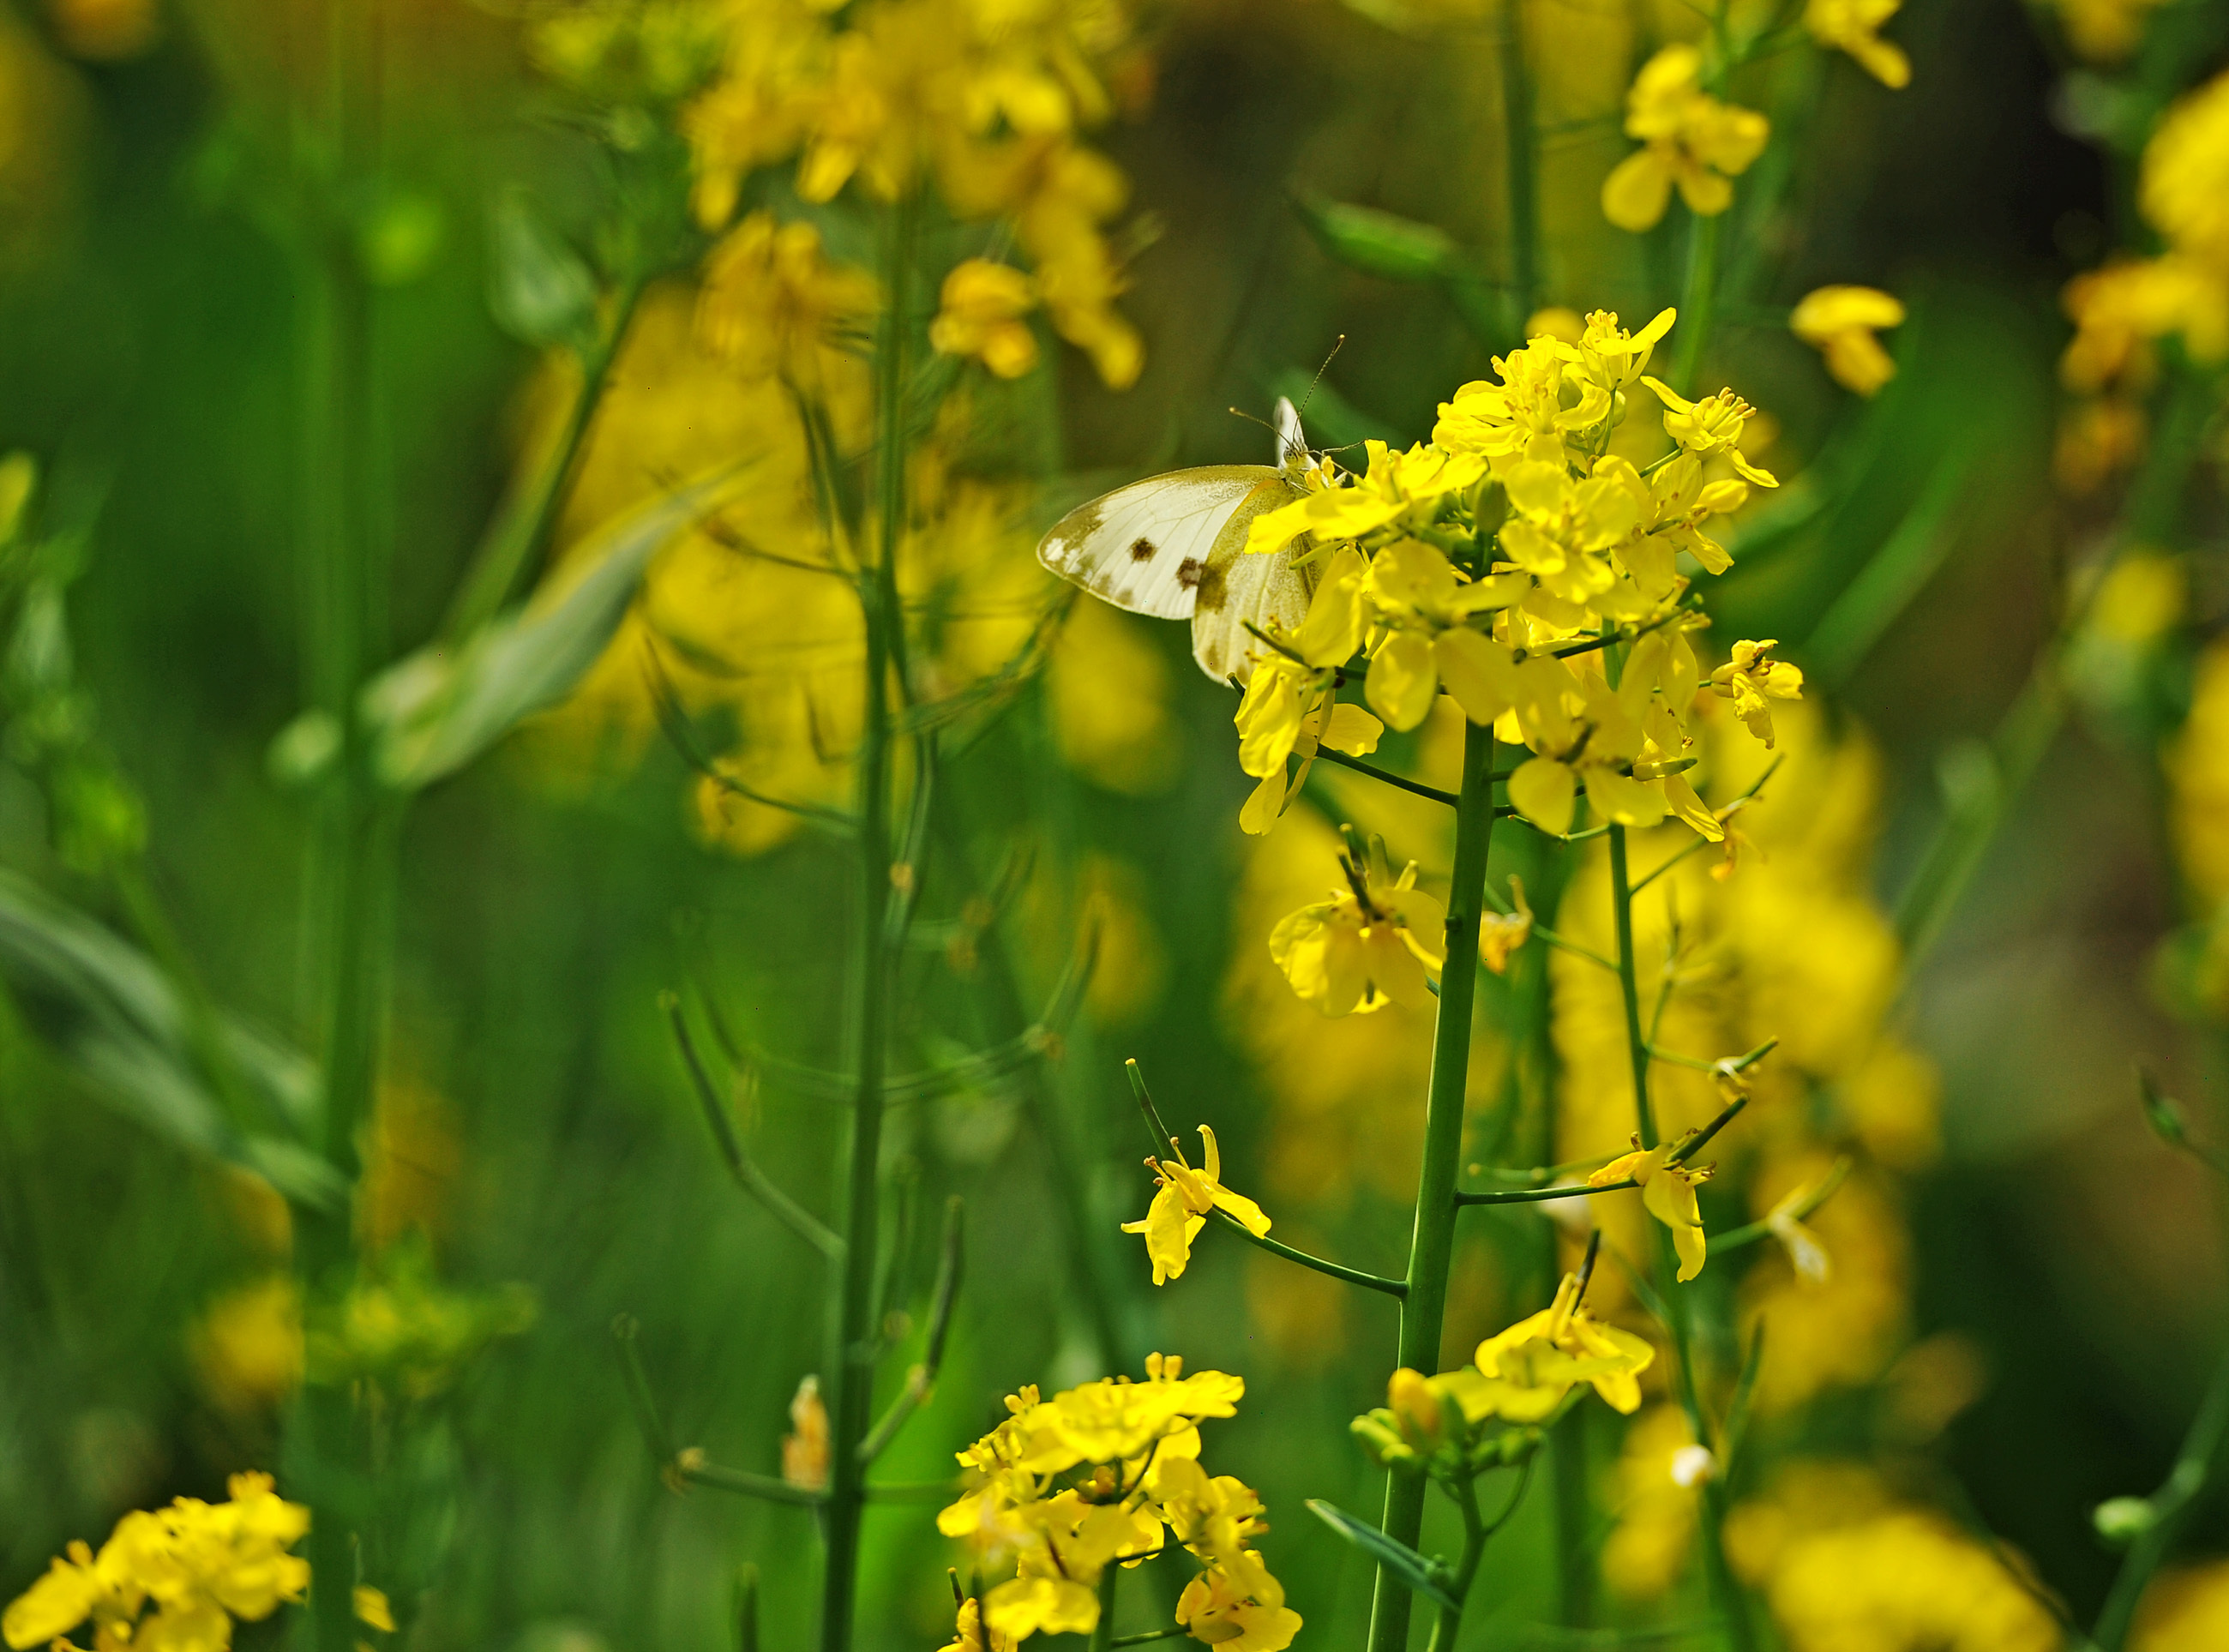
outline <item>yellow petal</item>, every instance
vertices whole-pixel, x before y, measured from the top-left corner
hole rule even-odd
[[[1387,640],[1372,659],[1365,682],[1365,698],[1391,728],[1403,731],[1418,726],[1429,713],[1439,684],[1431,642],[1420,632],[1399,632]]]
[[[1670,168],[1654,149],[1643,147],[1619,164],[1603,182],[1601,198],[1604,215],[1614,226],[1631,233],[1641,233],[1652,228],[1662,218],[1668,203],[1672,181]]]
[[[1551,835],[1563,835],[1570,831],[1576,798],[1576,780],[1569,766],[1550,758],[1538,755],[1518,768],[1508,781],[1509,801],[1532,823]]]

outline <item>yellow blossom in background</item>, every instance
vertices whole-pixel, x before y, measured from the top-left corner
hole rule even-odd
[[[1391,1002],[1417,1009],[1428,1001],[1443,961],[1445,908],[1436,898],[1416,888],[1416,867],[1412,862],[1395,878],[1383,866],[1359,865],[1350,855],[1340,858],[1347,886],[1285,917],[1269,935],[1269,952],[1298,995],[1330,1016],[1371,1012]]]
[[[699,332],[710,353],[746,379],[774,376],[819,395],[829,374],[851,363],[845,344],[857,343],[879,305],[877,288],[866,272],[833,262],[825,255],[818,229],[805,222],[780,222],[770,212],[754,212],[727,234],[707,257],[698,308]]]
[[[2131,1652],[2199,1652],[2229,1644],[2229,1562],[2215,1561],[2162,1572],[2147,1591],[2128,1642]]]
[[[825,1489],[828,1481],[830,1450],[829,1419],[816,1375],[807,1374],[801,1379],[788,1408],[792,1428],[781,1440],[781,1474],[787,1484],[811,1490]]]
[[[288,1552],[309,1529],[309,1509],[278,1497],[270,1475],[249,1473],[230,1477],[228,1501],[215,1505],[183,1496],[160,1511],[125,1514],[97,1554],[78,1541],[0,1616],[0,1634],[16,1652],[65,1637],[91,1618],[99,1652],[117,1652],[128,1644],[181,1652],[223,1648],[230,1642],[233,1620],[260,1621],[285,1603],[301,1599],[311,1580],[308,1562]]]
[[[286,1398],[301,1381],[304,1360],[303,1326],[299,1290],[291,1275],[277,1274],[234,1289],[213,1300],[187,1331],[187,1349],[201,1386],[213,1402],[227,1411],[245,1412],[272,1409]]]
[[[1711,1176],[1710,1167],[1693,1168],[1673,1160],[1683,1143],[1671,1141],[1652,1149],[1641,1149],[1635,1136],[1633,1152],[1619,1156],[1589,1176],[1589,1186],[1602,1186],[1630,1180],[1639,1184],[1647,1210],[1670,1230],[1680,1263],[1676,1277],[1683,1283],[1699,1275],[1706,1257],[1706,1242],[1694,1188]]]
[[[2200,900],[2210,904],[2229,898],[2229,641],[2215,640],[2201,654],[2195,672],[2190,710],[2182,727],[2168,748],[2163,765],[2170,788],[2169,823],[2182,872]]]
[[[2127,647],[2142,647],[2166,634],[2186,617],[2190,602],[2190,581],[2185,562],[2174,556],[2131,550],[2117,558],[2097,587],[2084,617],[2084,633]]]
[[[932,319],[928,337],[932,347],[944,354],[980,359],[987,370],[1001,378],[1017,378],[1035,366],[1039,357],[1036,337],[1023,317],[1036,305],[1036,294],[1029,276],[1010,267],[982,260],[968,260],[954,267],[943,281],[939,313]]]
[[[2229,72],[2224,72],[2179,101],[2162,118],[2143,152],[2138,199],[2144,215],[2174,249],[2203,261],[2218,278],[2229,279]]]
[[[1529,938],[1533,926],[1533,914],[1526,900],[1521,880],[1513,875],[1509,881],[1513,910],[1506,914],[1490,912],[1482,915],[1480,940],[1481,961],[1490,972],[1498,974],[1506,974],[1511,954],[1523,946]]]
[[[993,1630],[986,1630],[981,1621],[981,1604],[976,1597],[971,1596],[962,1601],[958,1608],[954,1637],[941,1652],[1012,1652],[1015,1643],[1012,1637]]]
[[[1770,657],[1777,640],[1736,642],[1731,660],[1713,671],[1709,680],[1712,691],[1734,703],[1736,713],[1769,750],[1775,743],[1770,701],[1800,699],[1803,676],[1797,666]]]
[[[1182,1275],[1188,1264],[1191,1244],[1204,1226],[1209,1212],[1220,1208],[1256,1236],[1268,1233],[1272,1222],[1255,1202],[1222,1186],[1219,1147],[1211,1128],[1200,1126],[1204,1157],[1204,1169],[1195,1170],[1182,1158],[1179,1146],[1171,1143],[1179,1158],[1151,1161],[1158,1177],[1158,1190],[1145,1219],[1122,1225],[1121,1231],[1144,1235],[1156,1287]]]
[[[1535,312],[1525,323],[1523,332],[1527,341],[1545,337],[1574,346],[1579,343],[1586,325],[1577,311],[1565,306],[1546,306]]]
[[[1552,1305],[1480,1343],[1473,1357],[1479,1374],[1493,1384],[1519,1383],[1538,1344],[1574,1360],[1564,1385],[1574,1380],[1589,1382],[1611,1408],[1628,1415],[1639,1409],[1641,1396],[1637,1376],[1653,1362],[1654,1351],[1646,1340],[1624,1329],[1595,1321],[1579,1298],[1581,1283],[1577,1275],[1565,1275]],[[1494,1413],[1517,1420],[1532,1420],[1497,1403]]]
[[[1896,1502],[1862,1469],[1799,1464],[1783,1474],[1770,1495],[1737,1507],[1726,1528],[1727,1550],[1737,1569],[1763,1597],[1790,1652],[1840,1652],[1860,1645],[1888,1652],[2054,1652],[2063,1642],[2058,1622],[1998,1555],[1935,1511]]]
[[[395,1633],[396,1626],[388,1597],[380,1589],[358,1584],[353,1590],[352,1605],[356,1619],[371,1628],[382,1633]]]
[[[1696,1444],[1686,1417],[1679,1405],[1659,1403],[1639,1416],[1627,1430],[1615,1472],[1616,1523],[1603,1543],[1601,1558],[1602,1577],[1615,1592],[1626,1598],[1648,1599],[1661,1596],[1678,1581],[1693,1551],[1699,1495],[1699,1482],[1677,1476],[1674,1465]]]
[[[1880,39],[1878,31],[1898,11],[1902,0],[1808,0],[1803,19],[1806,29],[1821,46],[1847,52],[1863,68],[1886,87],[1900,89],[1910,82],[1911,73],[1910,60],[1901,48]]]
[[[1903,305],[1890,294],[1873,288],[1853,286],[1831,286],[1815,290],[1797,303],[1791,314],[1789,327],[1795,336],[1821,350],[1831,377],[1855,393],[1871,397],[1895,375],[1895,364],[1878,340],[1876,330],[1900,325],[1906,317]]]
[[[1182,730],[1171,707],[1174,689],[1166,655],[1155,646],[1145,622],[1102,602],[1081,602],[1070,611],[1049,659],[1045,678],[1053,733],[1066,764],[1094,786],[1130,795],[1148,795],[1166,788],[1179,771],[1183,753]]]
[[[361,1243],[369,1250],[380,1250],[414,1231],[437,1244],[448,1236],[464,1156],[457,1121],[447,1099],[425,1084],[392,1077],[382,1085],[364,1146],[363,1180],[357,1199],[356,1212]]]
[[[2093,62],[2116,62],[2129,57],[2141,40],[2150,16],[2162,0],[2054,0],[2070,44],[2080,56]]]
[[[1700,215],[1717,215],[1730,208],[1734,196],[1731,178],[1746,170],[1765,147],[1770,128],[1764,115],[1719,101],[1701,89],[1701,53],[1688,44],[1666,45],[1640,70],[1628,93],[1625,132],[1645,145],[1615,167],[1602,187],[1604,215],[1620,229],[1640,234],[1661,220],[1675,183],[1688,209]]]
[[[1909,1334],[1910,1245],[1885,1183],[1875,1172],[1853,1171],[1801,1226],[1745,1276],[1741,1288],[1744,1319],[1767,1323],[1774,1354],[1759,1373],[1756,1402],[1762,1415],[1780,1415],[1832,1388],[1860,1386],[1880,1377]],[[1751,1208],[1765,1222],[1779,1211],[1783,1227],[1794,1205],[1834,1173],[1829,1155],[1815,1147],[1780,1152],[1757,1169],[1750,1188]]]

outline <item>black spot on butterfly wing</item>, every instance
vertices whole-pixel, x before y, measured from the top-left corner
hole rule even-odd
[[[1223,608],[1228,595],[1226,572],[1222,567],[1189,560],[1178,570],[1180,582],[1195,590],[1197,612],[1214,614]]]
[[[1151,560],[1157,552],[1157,546],[1148,538],[1140,536],[1129,546],[1129,554],[1134,561],[1142,562]]]

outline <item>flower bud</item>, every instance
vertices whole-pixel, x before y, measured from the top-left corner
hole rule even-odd
[[[2157,1513],[2149,1500],[2131,1495],[2109,1499],[2097,1506],[2091,1515],[2094,1528],[2103,1540],[2116,1547],[2126,1546],[2151,1529],[2157,1520]]]
[[[1443,1438],[1443,1419],[1439,1398],[1427,1378],[1411,1368],[1403,1367],[1395,1371],[1388,1383],[1388,1404],[1405,1442],[1418,1452],[1428,1453],[1436,1449]]]

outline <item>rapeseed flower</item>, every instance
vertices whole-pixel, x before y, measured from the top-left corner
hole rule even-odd
[[[1412,861],[1395,877],[1375,855],[1366,865],[1350,854],[1340,857],[1346,883],[1330,897],[1289,914],[1271,931],[1269,951],[1298,995],[1328,1016],[1372,1012],[1390,1002],[1419,1009],[1429,1001],[1444,959],[1445,908],[1436,898],[1415,887],[1416,869]]]
[[[1269,1232],[1272,1222],[1254,1201],[1233,1192],[1220,1183],[1220,1149],[1211,1128],[1201,1125],[1204,1169],[1194,1169],[1184,1160],[1177,1143],[1170,1144],[1178,1155],[1173,1160],[1156,1159],[1147,1162],[1156,1173],[1158,1190],[1145,1219],[1122,1225],[1121,1231],[1144,1235],[1156,1287],[1182,1275],[1188,1264],[1191,1246],[1211,1211],[1220,1208],[1256,1237]]]
[[[1722,102],[1702,90],[1702,55],[1692,45],[1674,44],[1663,47],[1639,72],[1628,93],[1625,132],[1645,145],[1616,166],[1602,186],[1603,215],[1619,228],[1640,234],[1661,220],[1674,185],[1691,211],[1705,217],[1724,213],[1733,202],[1732,177],[1745,171],[1762,152],[1770,133],[1769,121],[1758,112]]]
[[[940,312],[931,322],[928,337],[932,347],[942,354],[980,359],[990,372],[1001,378],[1017,378],[1032,370],[1038,359],[1037,339],[1023,318],[1036,304],[1035,286],[1025,273],[1005,265],[976,258],[955,266],[942,282]]]
[[[1901,0],[1808,0],[1803,17],[1804,27],[1821,46],[1846,52],[1871,75],[1892,90],[1908,85],[1911,73],[1910,60],[1901,48],[1879,38],[1879,31],[1900,9]]]
[[[1692,402],[1657,379],[1645,376],[1644,380],[1665,407],[1664,428],[1683,451],[1700,460],[1724,456],[1744,479],[1758,486],[1777,487],[1776,478],[1750,464],[1740,451],[1745,425],[1757,411],[1729,389]]]
[[[1904,305],[1890,294],[1873,288],[1853,286],[1829,286],[1810,292],[1795,307],[1789,324],[1795,336],[1821,351],[1830,376],[1860,395],[1872,396],[1895,375],[1895,364],[1877,339],[1877,329],[1900,325],[1905,316]]]
[[[1613,403],[1608,389],[1580,372],[1583,359],[1577,348],[1544,336],[1492,363],[1500,382],[1481,380],[1461,386],[1451,401],[1440,404],[1431,444],[1449,453],[1481,454],[1492,462],[1497,475],[1518,459],[1555,465],[1567,461],[1567,443],[1601,425],[1612,415]]]
[[[1610,1161],[1588,1177],[1590,1186],[1601,1186],[1628,1180],[1639,1184],[1647,1210],[1670,1230],[1679,1262],[1677,1279],[1685,1283],[1699,1275],[1706,1259],[1706,1241],[1694,1188],[1711,1177],[1711,1167],[1697,1168],[1673,1160],[1683,1143],[1666,1142],[1652,1149],[1642,1149],[1636,1136],[1631,1151]]]
[[[856,343],[879,305],[877,285],[866,272],[833,262],[825,254],[819,230],[805,222],[780,222],[768,211],[753,212],[726,235],[707,258],[698,306],[698,331],[706,350],[745,378],[774,376],[818,393],[836,357],[850,360],[845,345]]]
[[[1760,641],[1744,640],[1735,643],[1732,659],[1713,671],[1709,680],[1714,692],[1734,702],[1735,710],[1745,725],[1770,750],[1775,740],[1770,701],[1800,700],[1803,678],[1799,667],[1770,657],[1777,640],[1769,639]]]
[[[2204,261],[2219,279],[2229,280],[2229,72],[2224,72],[2178,102],[2162,118],[2143,152],[2137,201],[2145,217],[2165,237],[2172,248]]]
[[[1637,1376],[1654,1361],[1654,1347],[1635,1334],[1593,1320],[1581,1298],[1582,1282],[1577,1274],[1566,1274],[1551,1306],[1481,1342],[1473,1356],[1478,1372],[1492,1386],[1486,1391],[1497,1414],[1513,1421],[1536,1420],[1561,1400],[1563,1392],[1577,1381],[1588,1382],[1611,1408],[1629,1416],[1641,1403]],[[1569,1364],[1542,1358],[1543,1348],[1567,1357]],[[1540,1403],[1551,1389],[1554,1398]]]

